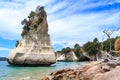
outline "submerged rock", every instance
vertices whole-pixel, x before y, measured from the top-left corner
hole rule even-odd
[[[16,48],[12,50],[9,56],[7,62],[8,60],[8,63],[15,65],[26,65],[33,66],[44,65],[48,65],[52,64],[56,62],[55,57],[55,55],[51,45],[50,37],[48,33],[48,26],[47,19],[47,15],[44,9],[44,7],[37,7],[36,11],[38,12],[31,12],[30,17],[29,15],[29,20],[28,22],[25,18],[22,22],[23,26],[24,25],[22,34],[20,35],[22,35],[22,39],[20,40],[16,46]]]

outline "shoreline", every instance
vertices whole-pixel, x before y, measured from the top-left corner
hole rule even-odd
[[[93,61],[86,64],[76,66],[75,68],[65,68],[60,70],[54,71],[47,76],[42,79],[43,80],[115,80],[113,79],[118,80],[120,80],[120,75],[119,77],[120,73],[120,57],[118,58],[116,58],[112,60],[97,61]]]
[[[73,69],[73,66],[77,64],[77,65],[80,64],[87,64],[84,62],[57,62],[56,64],[46,67],[41,66],[33,67],[25,66],[27,67],[19,66],[13,66],[8,64],[7,61],[2,61],[1,60],[0,65],[1,70],[0,71],[3,73],[1,74],[0,75],[0,80],[21,80],[26,79],[31,80],[32,79],[37,80],[42,80],[40,79],[52,72],[57,71],[55,70],[60,70],[64,68],[68,68],[72,67]],[[30,78],[31,78],[31,79],[27,79]]]

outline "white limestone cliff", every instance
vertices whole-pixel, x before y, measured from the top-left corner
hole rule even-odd
[[[47,15],[44,9],[44,7],[40,7],[40,6],[36,8],[36,11],[38,11],[31,14],[33,15],[29,17],[29,20],[25,19],[22,22],[22,23],[24,26],[23,31],[21,35],[22,35],[22,39],[18,42],[18,44],[16,48],[12,50],[9,56],[7,62],[8,60],[8,63],[15,65],[26,65],[33,66],[44,65],[48,65],[52,64],[56,62],[54,51],[53,51],[51,43],[49,33],[48,35],[48,30]]]
[[[55,60],[60,61],[78,61],[78,59],[73,51],[68,52],[67,54],[63,54]]]

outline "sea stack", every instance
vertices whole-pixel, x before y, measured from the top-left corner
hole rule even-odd
[[[24,25],[23,30],[21,34],[22,38],[21,40],[17,42],[16,47],[16,48],[12,50],[9,56],[7,61],[9,62],[7,63],[14,65],[31,66],[39,66],[43,65],[44,66],[48,66],[56,62],[54,51],[53,51],[51,43],[49,34],[48,33],[48,29],[47,16],[46,11],[45,11],[43,6],[38,6],[35,11],[31,11],[30,15],[28,16],[29,20],[25,19],[20,23],[23,25]]]

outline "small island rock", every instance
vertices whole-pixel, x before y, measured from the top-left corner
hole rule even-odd
[[[16,46],[16,48],[12,50],[9,56],[7,61],[9,61],[7,62],[13,65],[20,65],[25,66],[23,65],[33,66],[46,65],[44,66],[50,65],[56,62],[55,55],[51,45],[50,37],[48,33],[48,29],[47,16],[46,12],[43,7],[38,6],[36,9],[36,12],[32,12],[32,10],[29,17],[28,15],[29,20],[27,22],[27,19],[24,19],[21,23],[24,25],[23,30],[21,36],[22,34],[22,39],[20,40]]]

